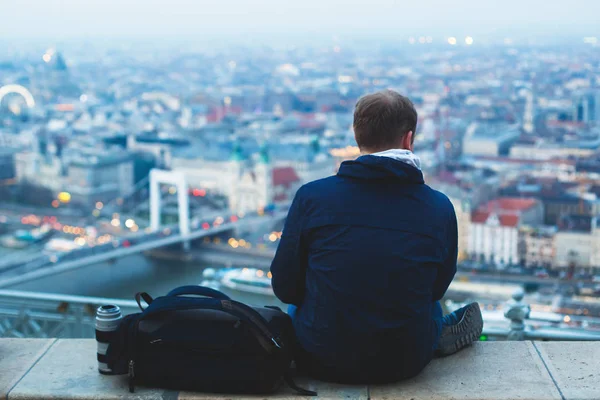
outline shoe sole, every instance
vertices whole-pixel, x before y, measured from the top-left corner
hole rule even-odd
[[[445,337],[441,337],[436,351],[436,355],[445,356],[455,353],[479,339],[481,335],[483,327],[483,321],[481,312],[478,303],[472,303],[465,312],[460,322],[449,327],[449,333]]]

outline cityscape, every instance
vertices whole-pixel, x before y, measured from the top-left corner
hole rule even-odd
[[[511,322],[504,317],[507,301],[522,301],[532,309],[528,324],[546,337],[600,338],[600,42],[592,35],[551,43],[540,43],[508,37],[478,42],[477,36],[408,35],[367,47],[333,37],[312,46],[252,47],[243,45],[185,51],[159,46],[151,53],[130,46],[56,45],[16,49],[0,54],[0,290],[132,300],[134,292],[145,291],[159,295],[183,283],[210,285],[251,303],[281,305],[271,291],[269,266],[280,238],[289,205],[300,185],[335,174],[341,162],[359,157],[351,125],[354,105],[363,94],[389,88],[409,96],[419,113],[414,152],[421,158],[426,183],[450,197],[457,215],[459,236],[459,271],[444,301],[448,310],[470,301],[480,301],[490,338]],[[10,336],[16,328],[0,328],[0,335]],[[0,303],[14,304],[0,294]]]

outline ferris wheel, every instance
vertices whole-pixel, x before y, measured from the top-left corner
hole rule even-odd
[[[28,109],[31,109],[35,107],[35,100],[33,96],[29,90],[23,86],[15,84],[9,84],[4,86],[0,87],[0,106],[6,96],[13,94],[19,95],[25,102]],[[20,113],[20,109],[18,110],[17,114]]]

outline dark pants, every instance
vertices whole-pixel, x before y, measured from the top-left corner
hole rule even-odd
[[[343,383],[353,383],[357,384],[364,383],[386,383],[395,382],[399,380],[410,378],[418,374],[427,364],[431,359],[436,348],[441,333],[442,327],[445,322],[441,305],[439,302],[432,302],[432,317],[433,321],[431,334],[433,335],[431,342],[435,344],[429,353],[424,349],[422,354],[415,354],[413,358],[406,358],[404,361],[405,365],[400,365],[395,357],[392,361],[388,360],[381,360],[378,366],[381,368],[371,370],[374,373],[367,376],[363,370],[357,374],[355,370],[347,371],[341,371],[339,367],[334,368],[328,367],[322,364],[318,361],[310,354],[305,351],[299,343],[296,344],[294,352],[297,367],[301,374],[306,374],[318,379],[334,382]],[[290,304],[288,308],[288,314],[294,319],[297,307]]]

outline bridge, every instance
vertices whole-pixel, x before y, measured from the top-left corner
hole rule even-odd
[[[149,207],[150,211],[150,226],[145,230],[113,238],[111,241],[56,254],[38,254],[28,255],[25,259],[11,260],[0,265],[0,287],[5,288],[25,282],[79,268],[150,250],[181,243],[185,251],[190,251],[190,241],[227,232],[255,226],[265,221],[273,222],[285,219],[290,204],[272,205],[244,213],[227,213],[220,211],[211,215],[196,215],[190,218],[189,213],[189,191],[183,173],[160,170],[152,170],[149,177],[150,189]],[[161,226],[161,204],[165,202],[159,189],[159,183],[175,184],[177,196],[178,218],[177,224]],[[98,205],[93,214],[96,218],[102,215],[101,209],[105,214],[114,211],[113,203],[122,205],[125,199],[121,198],[106,205]],[[135,190],[139,190],[143,186],[138,184]]]

